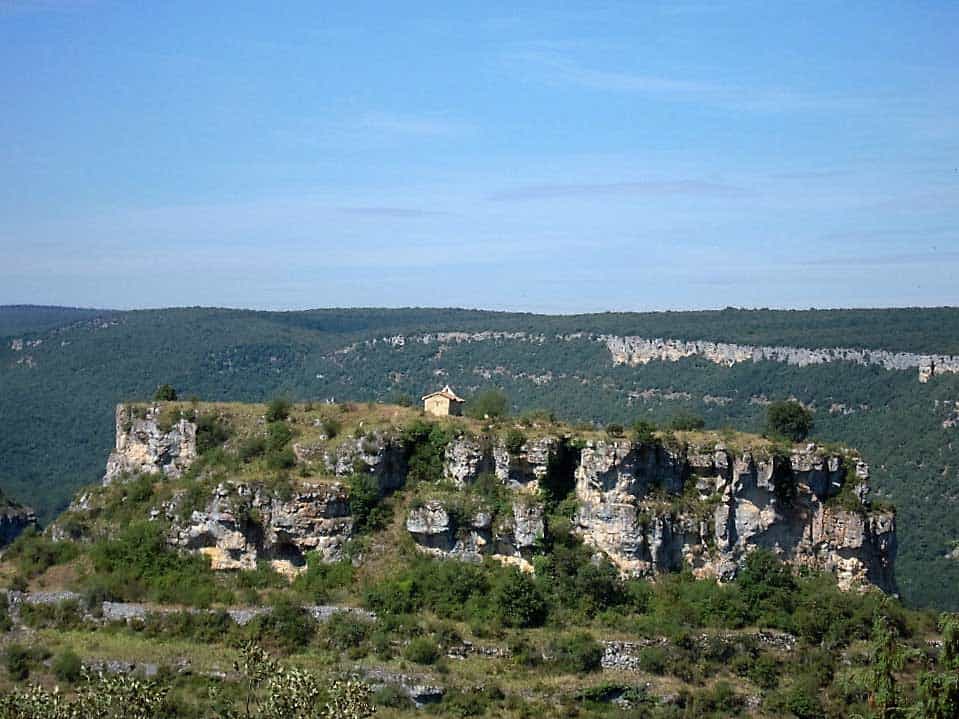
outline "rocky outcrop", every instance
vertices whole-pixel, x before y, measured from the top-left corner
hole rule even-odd
[[[463,487],[474,482],[481,474],[493,472],[495,467],[492,444],[484,438],[475,438],[467,435],[463,435],[450,441],[444,452],[444,471],[445,477],[458,487]]]
[[[879,366],[888,370],[917,370],[919,382],[925,383],[938,374],[959,373],[959,356],[939,354],[926,354],[846,347],[816,348],[781,346],[760,346],[702,340],[687,340],[672,338],[651,338],[590,333],[576,333],[552,335],[518,332],[481,331],[477,332],[450,332],[384,337],[350,345],[335,352],[334,356],[347,355],[362,348],[371,349],[381,345],[397,349],[410,344],[436,344],[442,347],[467,343],[508,341],[541,344],[549,340],[568,342],[585,340],[605,344],[614,364],[640,365],[653,361],[678,361],[688,357],[699,356],[717,364],[729,366],[743,362],[773,361],[803,367],[816,364],[844,362],[867,366]]]
[[[675,361],[694,356],[702,357],[714,363],[729,366],[739,363],[765,361],[780,362],[801,367],[834,362],[845,362],[868,366],[879,366],[888,370],[918,370],[918,380],[923,383],[938,374],[959,372],[959,356],[931,355],[858,348],[810,348],[779,346],[758,346],[708,341],[671,339],[652,339],[634,336],[599,336],[609,350],[615,364],[641,365],[654,361]]]
[[[479,509],[462,518],[454,509],[453,502],[433,499],[411,509],[407,515],[406,528],[421,551],[435,556],[478,562],[486,555],[529,572],[533,568],[529,561],[535,547],[544,535],[545,529],[541,504],[526,497],[518,497],[505,517],[495,517],[490,510]]]
[[[407,468],[405,450],[399,438],[388,432],[372,431],[360,437],[345,438],[331,451],[322,452],[322,460],[326,470],[337,477],[344,478],[358,473],[369,474],[377,478],[381,490],[385,492],[396,490],[405,483]],[[297,456],[309,456],[310,449],[298,447]]]
[[[535,494],[540,482],[548,475],[551,465],[566,448],[562,438],[549,436],[527,440],[517,447],[509,448],[504,438],[476,437],[462,435],[450,441],[445,450],[444,476],[456,486],[463,487],[473,483],[483,474],[494,474],[499,481],[515,489],[523,489]]]
[[[12,543],[25,529],[38,527],[37,518],[33,510],[10,501],[0,494],[0,548]]]
[[[896,549],[894,513],[871,511],[866,496],[868,469],[861,461],[854,465],[853,479],[847,480],[847,465],[856,459],[826,455],[813,444],[786,457],[745,453],[735,459],[723,445],[675,450],[616,441],[589,443],[576,470],[576,492],[580,507],[575,521],[584,541],[605,552],[623,572],[641,577],[688,566],[699,576],[732,579],[745,556],[757,547],[767,548],[793,564],[834,572],[843,588],[873,584],[887,591],[896,591],[892,569]],[[842,492],[852,504],[830,501]],[[845,487],[846,481],[855,481],[856,487]]]
[[[103,482],[107,484],[126,474],[164,474],[174,477],[178,476],[197,458],[196,425],[187,419],[180,418],[170,422],[169,426],[164,426],[162,408],[158,405],[145,408],[120,405],[116,408],[116,437],[115,448],[109,457]]]
[[[204,509],[193,511],[185,522],[178,517],[177,499],[164,509],[172,522],[170,545],[179,549],[196,552],[208,556],[214,569],[254,569],[260,560],[268,560],[275,570],[290,577],[305,569],[307,552],[316,552],[321,560],[331,562],[341,560],[343,547],[352,534],[353,525],[346,488],[340,483],[306,485],[293,491],[290,497],[282,497],[277,491],[242,484],[222,483],[216,488]]]
[[[549,436],[527,440],[519,448],[519,452],[511,452],[502,439],[493,446],[494,469],[497,479],[515,489],[523,489],[530,492],[535,492],[550,471],[550,465],[556,458],[562,444],[560,438]]]

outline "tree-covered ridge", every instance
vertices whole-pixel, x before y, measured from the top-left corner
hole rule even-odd
[[[815,439],[843,441],[860,449],[871,464],[878,494],[892,499],[900,509],[899,583],[908,601],[955,608],[959,561],[949,558],[959,540],[958,463],[953,427],[959,380],[947,375],[919,385],[914,374],[839,363],[801,368],[769,362],[722,367],[697,358],[632,367],[614,366],[604,345],[586,340],[531,342],[495,341],[437,347],[411,343],[400,349],[380,345],[343,357],[336,350],[382,336],[445,331],[525,331],[550,337],[582,331],[809,345],[872,346],[913,351],[955,351],[957,309],[796,311],[739,311],[554,317],[447,309],[420,310],[337,309],[282,313],[186,308],[113,313],[108,322],[72,324],[23,338],[44,341],[15,353],[7,342],[0,343],[0,485],[11,498],[34,507],[47,523],[66,505],[76,488],[97,481],[113,441],[111,417],[117,402],[151,397],[159,384],[171,383],[183,399],[195,395],[214,400],[262,401],[281,392],[300,399],[392,400],[402,396],[415,398],[448,382],[465,395],[498,386],[509,394],[513,411],[546,407],[568,421],[629,424],[640,415],[665,424],[680,410],[702,415],[708,427],[762,431],[765,402],[795,397],[815,410]],[[29,354],[34,366],[16,363]]]

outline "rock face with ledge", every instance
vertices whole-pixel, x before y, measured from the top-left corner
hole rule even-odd
[[[588,545],[605,554],[626,575],[651,576],[688,567],[699,577],[731,580],[751,550],[766,548],[793,565],[832,572],[844,589],[873,586],[895,593],[893,566],[896,552],[895,513],[874,508],[868,500],[869,467],[852,453],[830,453],[812,444],[776,455],[767,441],[747,438],[747,449],[731,450],[714,434],[690,443],[671,440],[645,444],[621,438],[588,439],[546,433],[508,449],[504,437],[463,435],[453,438],[443,450],[443,483],[418,489],[424,495],[405,517],[406,529],[422,552],[475,562],[488,556],[530,571],[532,558],[548,530],[541,497],[546,486],[563,495],[568,488],[576,498],[574,529]],[[223,481],[187,517],[181,507],[186,490],[153,511],[153,518],[170,520],[169,543],[180,550],[207,554],[216,569],[251,569],[262,559],[290,577],[304,568],[306,553],[314,552],[323,561],[337,561],[354,530],[345,478],[357,473],[373,475],[384,495],[405,485],[407,470],[406,449],[396,428],[309,446],[295,445],[297,462],[319,468],[331,479],[279,489],[255,482]],[[126,473],[178,477],[196,458],[196,426],[184,418],[163,427],[161,407],[153,406],[134,414],[124,406],[117,409],[117,441],[104,478],[107,484]],[[473,491],[473,485],[485,474],[507,494]],[[75,513],[97,513],[84,497],[71,507]]]
[[[197,457],[196,424],[186,419],[179,419],[169,427],[161,427],[161,407],[157,405],[150,406],[140,415],[131,407],[119,405],[116,410],[116,439],[115,448],[108,459],[103,483],[108,484],[125,474],[163,474],[176,477]]]
[[[288,576],[293,576],[306,568],[306,553],[315,552],[322,561],[333,562],[342,559],[342,550],[352,533],[353,525],[346,488],[341,483],[304,485],[296,489],[286,498],[267,488],[227,482],[219,484],[203,509],[193,511],[187,520],[179,519],[176,499],[164,510],[172,523],[169,542],[173,547],[202,554],[210,558],[212,568],[222,570],[254,570],[259,560],[267,560],[276,571]]]
[[[541,505],[527,497],[517,497],[506,516],[498,517],[481,508],[470,516],[459,519],[441,499],[433,499],[411,509],[407,515],[406,528],[422,552],[436,556],[480,563],[485,555],[507,564],[511,564],[526,572],[533,569],[529,561],[538,542],[543,538],[545,529]]]
[[[792,564],[833,572],[844,589],[873,584],[888,592],[896,592],[892,569],[896,549],[894,512],[872,510],[865,497],[868,469],[857,459],[826,454],[813,444],[793,451],[789,458],[745,452],[736,458],[722,445],[671,450],[657,446],[643,447],[624,440],[587,443],[576,471],[577,529],[586,542],[605,552],[624,573],[644,577],[689,566],[697,576],[731,580],[747,553],[757,548],[766,548]],[[835,501],[848,480],[847,463],[853,463],[855,488],[846,488],[846,502]]]

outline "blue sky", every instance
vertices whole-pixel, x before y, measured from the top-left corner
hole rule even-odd
[[[126,308],[196,304],[277,309],[329,306],[458,306],[554,312],[741,306],[792,307],[959,305],[959,2],[704,2],[544,3],[111,2],[92,0],[0,0],[0,301]]]

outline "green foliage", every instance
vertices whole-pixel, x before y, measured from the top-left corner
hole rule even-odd
[[[24,531],[5,552],[5,559],[15,561],[16,565],[21,576],[32,577],[41,574],[52,566],[66,563],[74,559],[80,553],[77,545],[71,542],[55,542],[41,534],[31,527]]]
[[[347,613],[336,613],[326,621],[323,627],[323,633],[329,646],[337,649],[346,650],[358,647],[370,637],[372,625],[369,621],[357,618]]]
[[[199,415],[196,419],[196,434],[197,450],[200,454],[204,454],[223,445],[230,438],[230,428],[217,414],[206,413]]]
[[[158,386],[154,394],[153,399],[155,401],[176,401],[178,398],[176,390],[169,384],[163,384]]]
[[[767,408],[767,431],[770,435],[784,437],[794,442],[800,442],[808,436],[813,426],[813,414],[799,403],[794,401],[778,401],[770,404]]]
[[[657,430],[655,423],[643,419],[639,419],[634,422],[631,428],[632,429],[634,441],[643,445],[651,445],[655,443],[656,439],[655,434]]]
[[[670,429],[677,431],[693,431],[705,428],[705,420],[700,416],[691,412],[684,411],[675,414],[671,419],[669,425]]]
[[[32,666],[35,662],[34,652],[20,644],[15,643],[7,646],[3,653],[3,657],[5,668],[10,678],[15,681],[22,681],[28,677]]]
[[[610,423],[606,425],[605,430],[607,435],[613,438],[620,438],[625,436],[625,429],[622,424],[616,423]]]
[[[204,607],[215,601],[231,601],[232,595],[218,584],[205,558],[194,556],[182,556],[166,547],[164,527],[159,523],[139,520],[128,525],[113,539],[100,541],[90,548],[89,553],[96,573],[87,579],[87,587],[94,582],[109,599],[135,601],[146,599],[164,603],[176,603]]]
[[[550,645],[551,664],[561,671],[569,673],[585,673],[599,670],[604,651],[603,646],[590,635],[583,631],[555,639]]]
[[[450,310],[322,310],[288,313],[264,313],[199,308],[103,313],[110,323],[92,324],[95,313],[37,308],[0,308],[0,326],[36,327],[46,341],[30,351],[38,364],[27,373],[12,362],[0,362],[0,448],[2,484],[8,494],[36,508],[44,525],[68,504],[76,489],[96,482],[103,472],[103,453],[113,442],[115,405],[131,396],[150,397],[156,388],[155,378],[167,378],[201,396],[225,400],[262,401],[281,392],[367,401],[389,397],[394,392],[417,394],[435,382],[435,370],[443,368],[454,386],[471,386],[480,367],[504,367],[508,372],[497,379],[519,412],[536,406],[582,426],[631,422],[638,414],[664,427],[679,407],[701,413],[709,426],[729,426],[756,431],[763,429],[765,409],[753,401],[760,396],[793,397],[817,406],[816,433],[858,448],[872,465],[875,494],[895,502],[899,508],[897,576],[906,603],[959,610],[959,563],[945,557],[959,533],[959,512],[944,497],[943,477],[959,464],[959,446],[942,426],[947,399],[959,396],[959,376],[943,375],[918,385],[914,370],[900,372],[840,363],[802,367],[770,362],[747,362],[725,368],[695,357],[634,367],[614,366],[602,342],[556,336],[577,332],[814,347],[855,346],[928,353],[959,353],[959,309],[787,311],[735,310],[683,313],[609,314],[556,317]],[[339,356],[336,350],[377,337],[453,329],[468,331],[524,331],[544,337],[540,344],[505,339],[449,345],[438,360],[435,344],[408,342],[401,349],[381,344]],[[705,394],[731,398],[724,404],[702,404]],[[549,372],[554,379],[543,386],[529,379]],[[849,408],[831,415],[825,409],[835,402]],[[8,346],[0,345],[0,355],[12,359]],[[663,389],[663,395],[642,394],[649,388]],[[632,403],[622,401],[629,393],[640,393]],[[688,392],[689,401],[669,393]],[[71,313],[86,320],[66,322]],[[36,441],[52,435],[58,442]]]
[[[417,421],[407,426],[403,431],[402,440],[406,455],[408,468],[407,483],[439,481],[443,478],[444,458],[445,449],[451,438],[449,432],[437,423]]]
[[[268,423],[267,428],[267,450],[270,452],[277,452],[282,450],[293,437],[293,432],[285,422],[277,420]]]
[[[278,651],[289,654],[302,650],[307,647],[317,632],[317,624],[310,614],[290,597],[285,595],[281,595],[275,598],[269,613],[259,615],[245,627],[248,636],[259,644],[266,645]]]
[[[282,422],[289,418],[292,407],[292,402],[288,399],[284,397],[275,397],[267,403],[266,411],[264,416],[267,423]]]
[[[502,624],[513,627],[528,627],[541,625],[546,618],[547,608],[546,602],[533,580],[527,575],[514,568],[509,568],[493,588],[492,602],[496,615]]]
[[[959,716],[959,617],[943,615],[939,624],[943,635],[943,645],[935,669],[924,671],[920,676],[918,684],[918,703],[914,710],[918,719],[949,719]]]
[[[55,677],[60,681],[72,684],[76,683],[81,678],[82,668],[82,662],[79,656],[70,649],[66,649],[55,657],[52,665],[52,669]]]
[[[259,457],[263,456],[267,450],[267,442],[266,438],[258,436],[248,438],[241,443],[238,449],[238,457],[243,462],[248,463]]]
[[[411,640],[404,651],[404,657],[409,660],[418,664],[431,665],[435,663],[440,656],[440,651],[438,645],[433,641],[426,637],[417,637]]]
[[[306,571],[297,576],[292,585],[294,590],[307,597],[313,602],[320,603],[329,599],[331,591],[343,587],[350,585],[353,579],[353,567],[349,560],[344,560],[334,563],[326,563],[316,553],[307,554],[307,567]]]
[[[349,479],[349,500],[350,512],[353,517],[356,529],[361,532],[382,528],[388,516],[381,506],[382,496],[378,480],[375,476],[368,474],[354,474]]]
[[[527,440],[525,434],[517,428],[511,427],[507,432],[505,439],[505,446],[507,450],[511,455],[515,456],[520,453]]]
[[[509,412],[509,399],[505,393],[496,389],[490,389],[473,396],[466,402],[465,412],[468,416],[477,419],[482,419],[486,418],[495,419],[507,416]]]

